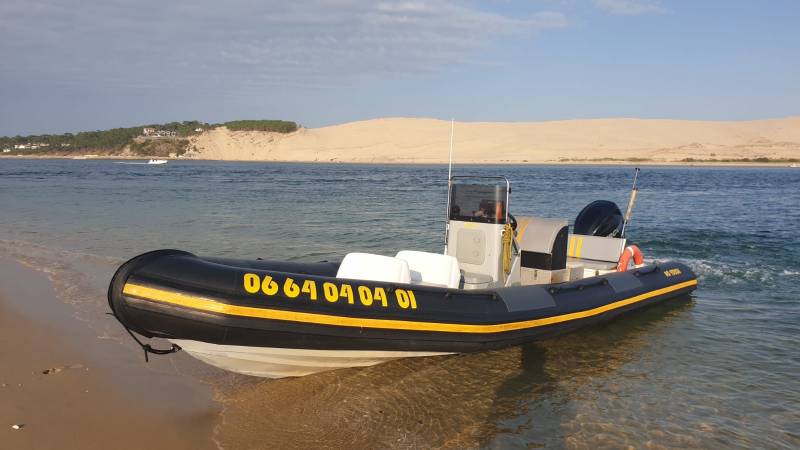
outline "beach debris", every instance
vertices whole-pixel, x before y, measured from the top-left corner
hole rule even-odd
[[[22,424],[15,424],[10,427],[15,430],[19,430],[23,428],[26,425]]]
[[[49,368],[42,371],[41,373],[46,375],[58,373],[66,369],[78,369],[83,368],[85,367],[81,364],[72,364],[72,365]],[[85,369],[88,370],[88,368]]]

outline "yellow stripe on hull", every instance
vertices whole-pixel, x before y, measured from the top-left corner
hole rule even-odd
[[[208,298],[158,289],[131,283],[126,283],[123,289],[123,294],[145,300],[204,311],[234,316],[347,327],[462,333],[496,333],[544,326],[591,317],[671,292],[697,285],[697,280],[690,280],[595,308],[557,316],[509,323],[480,325],[474,324],[460,324],[349,317],[323,314],[269,309],[227,304]]]

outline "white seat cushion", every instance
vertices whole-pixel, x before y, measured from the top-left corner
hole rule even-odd
[[[458,261],[454,256],[417,251],[404,250],[397,253],[396,258],[407,261],[411,274],[411,282],[437,285],[452,288],[458,288],[461,276]]]
[[[405,260],[381,255],[362,253],[349,253],[344,258],[337,272],[337,278],[403,283],[408,284],[412,281],[408,264]]]

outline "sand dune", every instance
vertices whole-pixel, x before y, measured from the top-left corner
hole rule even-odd
[[[537,163],[597,161],[634,161],[649,160],[655,163],[678,162],[687,158],[698,160],[755,158],[786,159],[800,158],[800,117],[782,119],[732,122],[625,119],[608,119],[513,123],[455,122],[455,160],[459,163]],[[202,159],[228,160],[411,163],[441,163],[447,161],[450,126],[448,121],[430,119],[389,118],[356,122],[314,129],[303,129],[288,135],[264,132],[233,132],[222,127],[192,138],[191,147],[195,148],[186,157]]]

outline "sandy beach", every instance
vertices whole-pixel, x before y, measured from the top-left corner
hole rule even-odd
[[[791,160],[800,158],[800,116],[782,119],[729,122],[674,120],[616,119],[574,120],[539,122],[456,122],[454,129],[454,161],[463,164],[641,163],[660,164],[728,163],[744,159],[767,158],[771,160]],[[420,118],[384,118],[318,128],[303,128],[292,134],[246,131],[231,131],[223,127],[210,130],[190,139],[190,158],[214,160],[321,162],[434,164],[447,162],[450,131],[450,121]]]
[[[134,356],[135,349],[111,339],[101,339],[87,323],[76,318],[70,307],[57,298],[53,286],[44,274],[29,269],[16,262],[0,259],[0,443],[0,447],[10,449],[131,449],[154,448],[187,449],[217,449],[213,435],[220,408],[213,399],[210,388],[179,374],[168,359],[154,360],[148,365]]]

